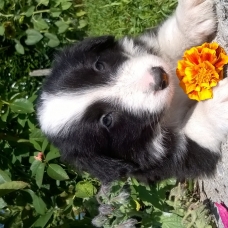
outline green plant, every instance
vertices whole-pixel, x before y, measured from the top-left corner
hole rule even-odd
[[[56,47],[60,47],[68,43],[82,38],[86,33],[86,23],[83,8],[80,1],[62,0],[56,1],[42,0],[38,1],[32,0],[19,1],[3,0],[0,4],[0,85],[1,92],[0,103],[0,177],[0,223],[4,223],[6,227],[44,227],[48,224],[58,225],[71,223],[82,224],[76,216],[84,214],[85,207],[83,203],[88,201],[89,197],[91,201],[99,185],[97,181],[90,178],[86,175],[81,175],[60,163],[58,151],[50,145],[37,126],[35,111],[35,104],[38,90],[42,82],[42,78],[29,77],[29,72],[35,69],[49,68]],[[94,213],[92,209],[88,209],[86,216],[91,218]],[[90,224],[90,219],[85,218],[82,225]],[[79,191],[82,195],[77,195]]]
[[[61,0],[56,1],[52,0],[26,0],[22,1],[4,0],[0,3],[0,34],[2,42],[9,42],[10,45],[15,44],[15,47],[18,53],[23,54],[25,53],[25,49],[30,50],[31,46],[36,45],[37,48],[50,47],[56,47],[62,44],[66,44],[72,41],[75,41],[81,38],[85,34],[83,29],[87,24],[86,20],[84,19],[85,11],[83,11],[81,1]],[[2,46],[2,48],[7,48],[7,46]]]
[[[182,223],[185,227],[189,228],[193,227],[198,228],[210,228],[215,227],[215,225],[213,221],[213,219],[208,208],[208,205],[204,203],[199,201],[199,198],[195,191],[194,191],[190,188],[185,188],[187,187],[183,184],[179,183],[175,188],[171,189],[171,191],[169,195],[169,199],[165,202],[169,205],[173,207],[173,210],[170,211],[182,217]],[[188,181],[187,183],[191,186],[192,181]]]
[[[198,201],[198,197],[192,193],[186,184],[180,184],[176,185],[176,180],[172,179],[167,180],[151,185],[140,184],[133,178],[129,178],[126,183],[116,182],[109,186],[102,186],[100,191],[97,195],[99,204],[99,214],[91,222],[97,227],[102,227],[107,228],[112,227],[116,228],[129,227],[133,228],[136,227],[147,228],[151,227],[164,228],[182,228],[186,227],[191,228],[191,227],[200,228],[212,228],[213,222],[206,205]]]

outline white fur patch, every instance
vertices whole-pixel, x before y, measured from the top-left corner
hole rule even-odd
[[[213,8],[214,0],[179,0],[178,6],[174,15],[167,20],[160,28],[158,34],[158,41],[162,56],[167,59],[169,59],[175,65],[176,61],[182,57],[184,51],[190,47],[200,45],[206,41],[210,35],[216,31],[216,16]]]
[[[151,142],[148,148],[151,153],[153,153],[151,157],[156,157],[156,158],[158,161],[165,156],[165,148],[163,144],[163,137],[164,137],[161,131],[161,129],[159,125],[157,129],[155,136],[156,134],[156,136]]]
[[[139,56],[137,55],[146,54],[143,51],[139,46],[135,46],[134,43],[133,39],[126,37],[124,37],[121,41],[120,39],[121,45],[122,46],[124,50],[126,55],[129,56]]]
[[[221,80],[218,86],[215,87],[213,91],[213,99],[209,99],[204,101],[198,102],[196,106],[185,127],[185,132],[187,136],[198,143],[202,147],[210,149],[215,152],[219,152],[221,143],[225,140],[228,133],[228,89],[227,91],[228,85],[228,78]]]
[[[167,104],[167,108],[172,98],[173,94],[173,79],[169,76],[169,85],[166,89],[159,91],[152,91],[149,85],[150,79],[152,83],[153,77],[148,73],[152,67],[161,67],[171,76],[170,70],[168,65],[159,58],[155,56],[151,55],[145,55],[141,56],[132,58],[128,61],[126,61],[118,72],[118,77],[115,86],[115,92],[121,100],[121,104],[129,109],[133,113],[140,112],[145,110],[151,113],[155,113],[161,111]],[[146,81],[149,83],[144,83]]]
[[[94,97],[93,94],[87,94],[86,96],[82,95],[72,94],[60,94],[55,96],[47,93],[43,93],[41,97],[42,105],[38,111],[38,117],[41,125],[41,129],[46,133],[52,134],[62,131],[67,131],[69,126],[75,119],[80,118],[83,112],[89,104],[93,101]]]
[[[139,37],[140,40],[145,44],[148,49],[148,50],[152,48],[155,52],[159,52],[160,47],[159,46],[158,39],[153,33],[149,36],[147,32],[146,34]]]

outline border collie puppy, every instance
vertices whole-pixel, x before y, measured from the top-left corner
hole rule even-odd
[[[126,37],[116,41],[111,35],[88,39],[66,48],[56,57],[51,74],[46,79],[39,97],[37,107],[38,119],[42,130],[51,142],[60,149],[63,160],[92,174],[105,183],[128,176],[134,176],[142,181],[155,181],[170,177],[185,178],[193,178],[213,175],[220,156],[220,145],[225,139],[228,132],[228,79],[223,79],[214,90],[214,98],[196,103],[188,99],[179,86],[175,72],[177,60],[181,58],[185,49],[201,44],[209,39],[216,31],[216,16],[214,10],[213,0],[179,0],[178,6],[174,14],[157,28],[146,32],[136,38]]]

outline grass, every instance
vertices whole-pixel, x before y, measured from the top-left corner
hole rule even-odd
[[[94,0],[86,0],[84,1],[87,14],[89,27],[88,28],[90,36],[107,35],[106,34],[114,35],[117,37],[121,37],[125,35],[136,35],[142,33],[146,29],[154,27],[162,21],[172,13],[176,6],[178,0],[114,0],[96,0],[96,4]]]

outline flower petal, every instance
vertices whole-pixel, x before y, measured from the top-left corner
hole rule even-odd
[[[196,86],[194,84],[190,84],[190,85],[186,87],[186,93],[188,94],[195,90],[196,90]]]
[[[188,96],[190,99],[200,101],[198,94],[198,92],[194,91],[189,94],[188,95]]]
[[[226,64],[228,64],[228,56],[222,53],[221,53],[218,58],[217,62],[215,63],[215,67],[219,69],[219,70],[223,70],[221,68]]]
[[[187,61],[193,64],[198,64],[200,63],[200,59],[198,49],[196,48],[192,48],[188,50],[187,50],[184,55],[184,59],[185,57]]]
[[[213,98],[213,96],[212,89],[207,89],[201,88],[203,89],[199,92],[198,96],[199,95],[200,100],[204,100],[208,99]]]
[[[217,59],[216,52],[215,50],[211,50],[207,48],[205,49],[203,49],[201,54],[202,62],[207,61],[213,64],[216,63]]]

